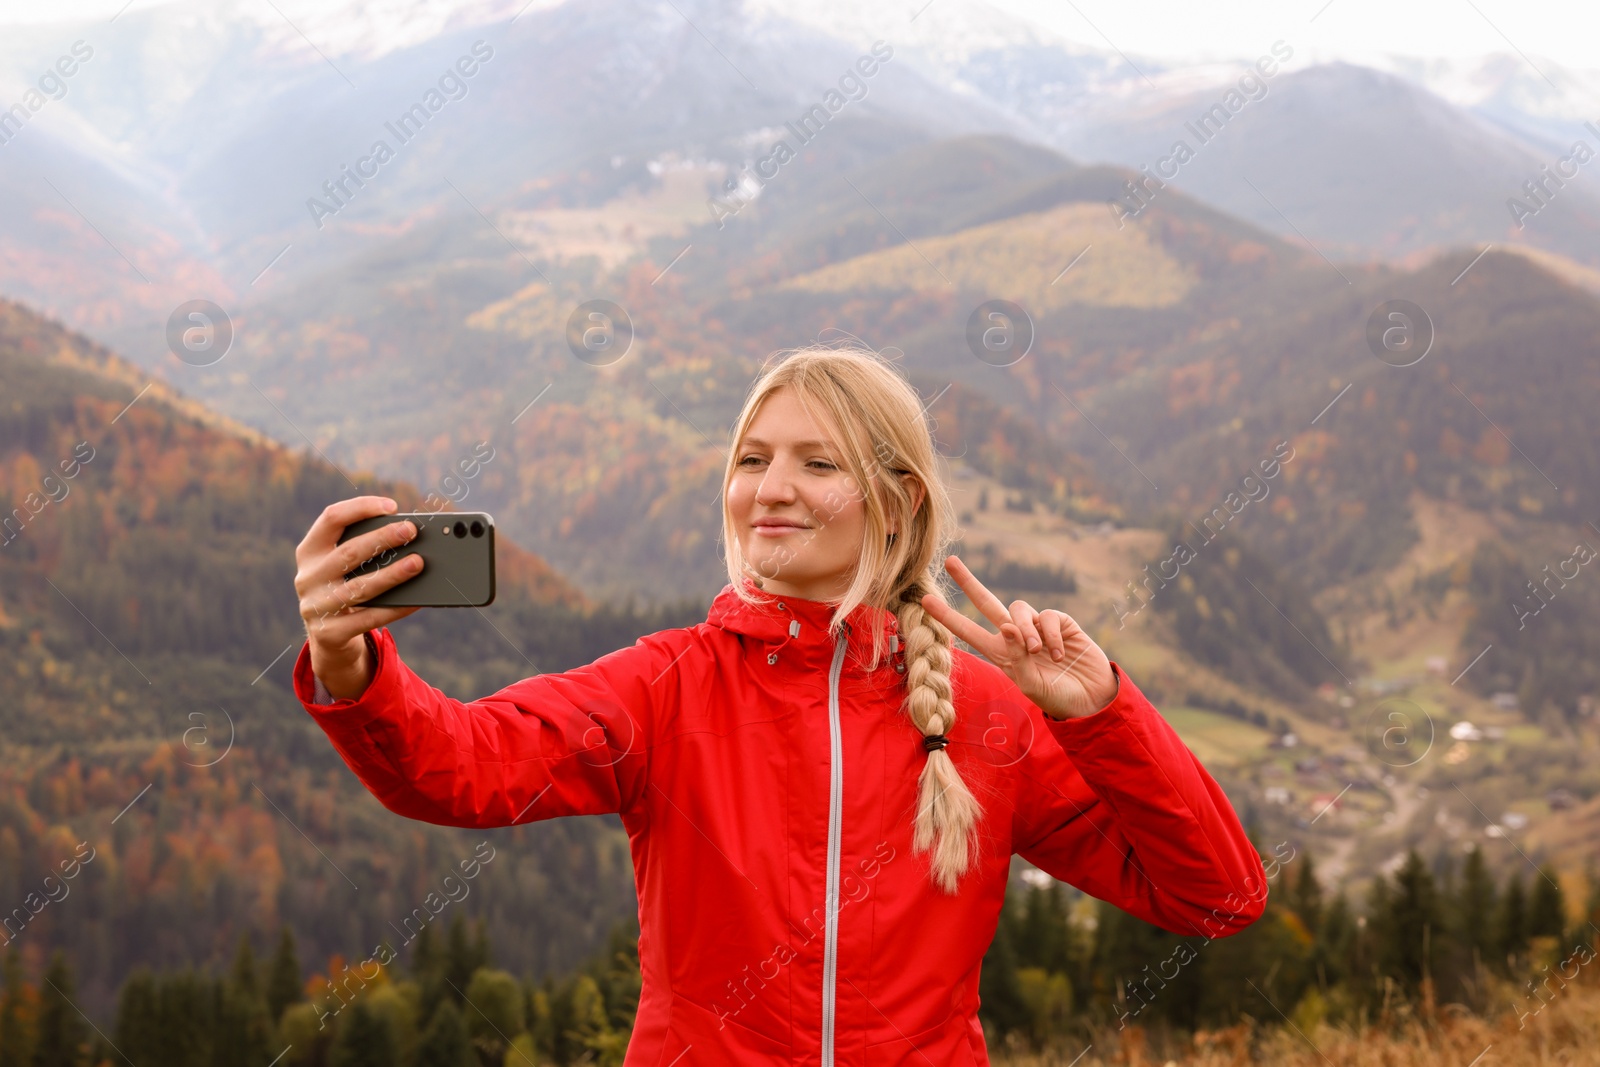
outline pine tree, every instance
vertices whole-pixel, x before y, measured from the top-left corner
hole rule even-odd
[[[1396,978],[1412,993],[1418,990],[1425,975],[1438,976],[1442,948],[1441,937],[1445,932],[1441,908],[1432,873],[1416,851],[1410,850],[1404,863],[1394,876],[1394,894],[1390,900],[1380,957],[1383,972]]]
[[[33,1067],[79,1067],[86,1059],[88,1026],[71,1001],[75,988],[70,967],[63,952],[58,949],[52,956],[41,982],[37,1037],[33,1055]]]
[[[560,1028],[556,1015],[557,995],[553,979],[547,975],[542,987],[530,991],[527,1010],[528,1031],[533,1038],[534,1049],[542,1056],[554,1059]]]
[[[1350,962],[1356,930],[1347,897],[1341,890],[1325,908],[1313,955],[1312,964],[1319,984],[1326,993],[1328,988],[1343,982],[1351,973]]]
[[[550,1037],[549,1048],[551,1058],[558,1064],[570,1063],[581,1053],[581,1049],[572,1048],[568,1036],[573,1020],[573,993],[576,981],[569,979],[560,982],[548,981],[550,1012],[549,1017]]]
[[[601,990],[607,1007],[608,1021],[612,1028],[621,1031],[631,1031],[633,1025],[642,988],[642,977],[638,954],[638,932],[636,923],[617,923],[611,930],[606,948],[596,962],[592,972]]]
[[[399,1059],[398,1043],[395,1034],[383,1015],[372,1008],[365,998],[358,998],[350,1008],[350,1014],[341,1022],[338,1035],[329,1054],[329,1067],[392,1067]]]
[[[414,1067],[476,1067],[477,1062],[461,1015],[452,1000],[444,999],[437,1007],[419,1045]]]
[[[436,942],[432,925],[422,926],[415,938],[415,946],[413,950],[411,968],[413,976],[420,982],[435,971],[443,969],[443,956]]]
[[[1576,936],[1581,937],[1584,944],[1594,947],[1600,940],[1600,877],[1596,874],[1592,858],[1586,865],[1586,882],[1588,889],[1583,915]]]
[[[1067,973],[1069,966],[1070,934],[1065,895],[1060,884],[1054,882],[1047,886],[1031,886],[1026,895],[1016,945],[1019,966],[1040,968],[1049,973]]]
[[[283,1011],[290,1005],[305,999],[303,980],[294,937],[290,928],[286,923],[282,929],[277,947],[269,965],[265,993],[269,1015],[275,1025],[281,1018]]]
[[[466,923],[461,915],[457,913],[449,927],[444,957],[444,975],[453,988],[458,1005],[477,968],[488,965],[488,949],[486,936],[479,929],[479,936],[469,941]]]
[[[1528,912],[1527,929],[1530,936],[1547,936],[1561,939],[1565,933],[1566,913],[1564,894],[1554,872],[1542,866],[1533,882],[1533,889]]]
[[[1496,890],[1481,849],[1475,844],[1465,860],[1457,903],[1456,931],[1458,940],[1475,953],[1478,959],[1487,964],[1495,958],[1495,936],[1494,927]]]
[[[580,974],[574,983],[571,996],[570,1028],[563,1036],[572,1059],[584,1062],[610,1047],[613,1032],[607,1023],[605,1005],[598,985],[589,974]]]
[[[272,1057],[272,1046],[275,1041],[274,1026],[257,971],[249,935],[241,935],[240,944],[228,977],[215,985],[215,1011],[216,1027],[213,1038],[214,1055],[211,1067],[266,1067]]]
[[[473,972],[479,968],[491,966],[491,952],[487,929],[486,919],[480,916],[474,923],[474,933],[472,944]]]
[[[241,934],[229,977],[235,990],[247,996],[253,996],[260,992],[260,981],[254,955],[253,947],[249,934],[246,932]]]
[[[1388,879],[1380,874],[1373,878],[1366,897],[1364,914],[1356,919],[1348,953],[1348,980],[1356,1001],[1370,1009],[1383,1001],[1384,977],[1382,966],[1382,954],[1387,941],[1391,894]]]
[[[503,971],[482,967],[477,970],[465,991],[465,998],[471,1009],[465,1013],[465,1021],[475,1047],[496,1063],[503,1059],[511,1038],[522,1030],[524,1026],[522,989],[513,975]]]
[[[1003,906],[995,934],[983,958],[980,974],[980,1018],[1002,1036],[1010,1032],[1024,1029],[1029,1023],[1030,1013],[1020,987],[1013,929],[1019,923],[1014,899],[1008,897]]]
[[[1302,856],[1300,869],[1288,896],[1289,907],[1297,915],[1308,932],[1315,938],[1319,933],[1322,921],[1323,901],[1322,887],[1316,877],[1313,859],[1308,852]]]
[[[1527,910],[1524,887],[1520,876],[1514,872],[1508,878],[1496,926],[1496,940],[1497,960],[1503,968],[1515,968],[1514,960],[1524,956],[1528,947]]]
[[[38,993],[25,982],[20,954],[13,945],[7,952],[3,963],[4,991],[0,996],[0,1067],[30,1067],[35,1041],[35,1006]]]
[[[459,995],[452,991],[446,981],[446,954],[439,946],[433,927],[430,923],[422,927],[416,936],[411,961],[411,973],[420,988],[419,1018],[431,1019],[441,1001],[449,997],[458,1007],[462,1004]]]
[[[1179,952],[1180,943],[1188,943],[1200,957],[1240,950],[1243,943],[1225,949],[1241,935],[1224,938],[1183,938],[1135,917],[1103,901],[1098,904],[1093,967],[1109,985],[1112,998],[1128,1016],[1128,1023],[1175,1022],[1190,1026],[1200,1010],[1200,969],[1192,965],[1180,967],[1175,981],[1166,981],[1159,973],[1163,962],[1188,954]],[[1203,966],[1211,967],[1209,958]]]
[[[216,981],[191,969],[163,977],[158,984],[158,1039],[163,1053],[153,1059],[165,1067],[209,1067],[213,1053],[212,1039],[216,1031]]]
[[[1269,896],[1263,918],[1241,931],[1225,938],[1186,939],[1195,959],[1176,951],[1147,963],[1141,974],[1141,988],[1155,987],[1162,1017],[1188,1029],[1201,1025],[1231,1025],[1244,1013],[1259,1011],[1263,995],[1292,1006],[1312,979],[1314,943],[1302,941],[1283,903]]]
[[[119,995],[114,1042],[128,1060],[137,1064],[160,1062],[164,1051],[163,1021],[161,1015],[159,991],[155,977],[148,970],[140,969],[125,979]]]

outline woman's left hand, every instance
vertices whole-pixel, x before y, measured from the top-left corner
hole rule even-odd
[[[1068,614],[1054,609],[1036,610],[1024,600],[1013,601],[1009,609],[975,577],[958,557],[951,555],[945,561],[946,569],[978,610],[999,628],[999,633],[992,633],[931,593],[922,599],[923,606],[933,617],[1008,675],[1023,693],[1053,719],[1088,716],[1110,704],[1121,685],[1105,653]]]

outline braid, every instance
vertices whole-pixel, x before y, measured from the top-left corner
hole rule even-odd
[[[959,877],[969,868],[976,852],[976,828],[983,809],[966,786],[949,754],[941,748],[929,752],[919,779],[917,809],[914,819],[913,849],[917,852],[931,851],[930,874],[945,892],[954,894]],[[951,632],[925,611],[920,599],[932,590],[920,579],[904,592],[896,610],[900,633],[905,645],[906,677],[906,711],[923,736],[945,734],[954,725],[955,715],[950,675],[953,661]]]

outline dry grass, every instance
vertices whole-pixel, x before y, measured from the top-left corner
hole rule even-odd
[[[1451,1007],[1436,1012],[1431,1020],[1418,1017],[1387,1027],[1369,1027],[1360,1031],[1320,1023],[1304,1031],[1282,1025],[1260,1026],[1250,1018],[1229,1029],[1199,1033],[1179,1047],[1160,1048],[1141,1028],[1109,1029],[1098,1035],[1086,1053],[1081,1047],[1043,1054],[1008,1057],[995,1052],[993,1067],[1241,1067],[1258,1064],[1286,1067],[1544,1067],[1600,1063],[1600,990],[1589,986],[1569,985],[1554,994],[1544,1009],[1532,1013],[1538,1002],[1517,996],[1515,1010],[1508,1009],[1488,1019]]]
[[[877,289],[946,291],[953,285],[963,290],[1004,293],[1031,309],[1077,304],[1124,307],[1165,307],[1183,300],[1197,280],[1194,271],[1176,259],[1141,227],[1119,226],[1105,204],[1076,203],[973,227],[954,234],[923,238],[845,260],[790,280],[784,287],[823,292],[852,292]],[[1081,251],[1085,257],[1079,269],[1062,272]]]

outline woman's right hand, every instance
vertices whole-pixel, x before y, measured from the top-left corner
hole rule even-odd
[[[346,582],[344,576],[367,560],[413,539],[417,533],[412,522],[391,523],[339,544],[344,528],[363,519],[396,512],[395,500],[378,496],[362,496],[339,501],[324,509],[295,551],[297,570],[294,583],[309,642],[312,671],[335,699],[358,699],[372,679],[373,667],[364,634],[416,611],[418,607],[362,607],[359,603],[418,574],[424,561],[415,553],[383,566],[374,572]]]

